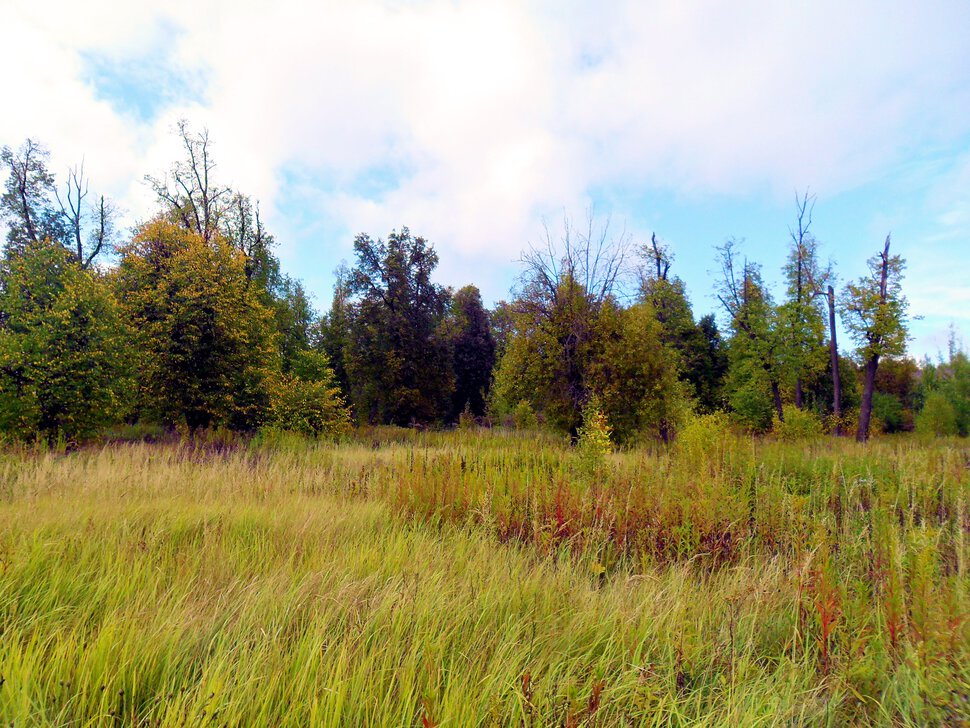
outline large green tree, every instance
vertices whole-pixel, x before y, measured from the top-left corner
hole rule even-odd
[[[784,420],[781,387],[783,372],[781,352],[782,342],[778,311],[762,278],[760,265],[745,260],[740,262],[737,242],[729,240],[718,249],[722,273],[716,294],[729,318],[730,337],[728,350],[730,364],[727,383],[728,399],[737,416],[749,427],[756,430],[765,429],[770,425],[773,410],[779,420]]]
[[[876,380],[880,359],[889,356],[899,356],[904,353],[907,338],[908,302],[902,291],[902,280],[905,262],[899,255],[890,256],[891,238],[887,236],[883,250],[868,260],[869,274],[847,284],[842,294],[841,309],[843,323],[858,347],[857,352],[863,366],[863,388],[856,439],[865,442],[869,434]]]
[[[447,291],[430,279],[439,259],[432,246],[423,237],[413,236],[405,226],[400,232],[394,231],[384,240],[374,240],[365,234],[358,235],[354,244],[357,262],[349,277],[349,290],[354,298],[354,310],[344,364],[350,382],[352,399],[357,418],[365,422],[404,425],[442,421],[449,412],[454,383],[447,340],[442,329],[449,298]]]
[[[458,290],[452,298],[448,326],[448,337],[451,349],[452,362],[455,379],[455,388],[452,398],[452,405],[449,419],[455,420],[466,406],[477,416],[483,416],[496,358],[496,343],[493,337],[488,313],[483,306],[479,290],[472,284]]]
[[[727,371],[727,355],[713,316],[709,315],[696,323],[683,281],[670,273],[674,257],[668,246],[653,234],[649,245],[641,247],[639,254],[646,263],[639,268],[639,300],[649,303],[660,326],[660,340],[677,355],[681,380],[687,383],[697,408],[703,412],[712,412],[720,405],[722,384]]]
[[[607,226],[596,226],[591,219],[583,230],[573,229],[567,220],[557,241],[547,232],[545,244],[522,255],[525,266],[516,299],[509,305],[512,326],[495,376],[493,406],[498,411],[511,410],[525,400],[551,427],[576,435],[590,401],[598,401],[618,440],[627,441],[641,433],[669,438],[684,400],[677,378],[677,356],[662,342],[662,328],[650,301],[625,309],[620,305],[618,282],[629,273],[626,238],[611,238]]]
[[[61,435],[71,442],[95,433],[99,427],[117,420],[128,405],[129,380],[127,367],[130,358],[116,303],[104,281],[82,267],[64,247],[48,239],[27,242],[4,261],[0,281],[0,431],[21,436],[42,436],[50,441]]]
[[[613,236],[609,221],[598,223],[590,210],[584,226],[575,226],[566,217],[557,236],[546,226],[544,241],[525,250],[521,259],[523,267],[513,307],[514,333],[505,345],[503,382],[497,402],[505,402],[504,406],[514,406],[517,402],[508,400],[509,393],[519,386],[507,379],[511,372],[531,370],[536,387],[526,396],[537,410],[541,409],[549,423],[576,436],[582,420],[582,415],[592,393],[587,379],[589,366],[595,355],[592,351],[598,345],[597,322],[603,306],[614,303],[620,279],[628,272],[630,245],[627,235]]]
[[[778,310],[782,365],[788,385],[794,390],[794,403],[799,409],[804,406],[806,388],[825,372],[827,363],[831,366],[825,344],[826,328],[824,295],[832,276],[830,267],[821,263],[818,242],[811,230],[814,199],[807,192],[797,200],[797,225],[790,229],[789,249],[783,271],[786,285],[786,297]]]

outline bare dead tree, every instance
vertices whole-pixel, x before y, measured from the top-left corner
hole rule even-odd
[[[673,256],[668,247],[665,243],[660,243],[655,232],[651,236],[651,245],[649,253],[655,265],[656,271],[656,279],[667,281],[670,267],[673,261]]]
[[[65,187],[65,195],[63,200],[55,187],[54,191],[68,235],[73,239],[69,243],[65,241],[66,246],[73,249],[81,268],[88,268],[103,250],[114,230],[114,219],[116,214],[113,206],[102,194],[89,210],[85,210],[85,201],[89,194],[89,184],[84,171],[83,159],[80,164],[69,169]],[[90,229],[86,230],[85,220],[89,216],[93,218]]]
[[[525,298],[542,308],[556,302],[564,283],[576,284],[593,308],[597,308],[610,297],[619,294],[623,277],[628,273],[627,266],[630,250],[630,239],[624,229],[617,236],[611,232],[611,221],[608,217],[603,224],[597,223],[593,209],[588,209],[584,228],[576,229],[568,216],[564,216],[561,234],[555,237],[547,222],[543,223],[544,236],[538,245],[530,245],[518,261],[523,265],[520,283]]]
[[[176,162],[166,176],[159,178],[147,175],[146,180],[172,215],[186,228],[200,234],[208,243],[218,229],[223,208],[223,200],[231,194],[231,189],[215,184],[212,179],[215,163],[211,155],[211,143],[207,128],[197,134],[190,131],[187,120],[178,121],[178,131],[186,156],[183,160]]]

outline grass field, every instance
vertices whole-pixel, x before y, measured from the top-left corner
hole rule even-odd
[[[5,725],[336,725],[439,726],[490,725],[970,725],[970,443],[887,438],[864,446],[828,439],[807,443],[753,442],[710,427],[686,433],[675,447],[589,458],[553,439],[512,434],[371,432],[339,445],[273,438],[248,444],[111,444],[68,453],[9,451],[0,455],[0,711]]]

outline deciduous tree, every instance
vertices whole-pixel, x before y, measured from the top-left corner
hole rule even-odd
[[[841,302],[842,322],[858,347],[858,353],[863,365],[863,390],[856,438],[860,441],[868,440],[877,372],[881,358],[904,354],[907,337],[907,322],[908,302],[902,291],[902,280],[905,263],[901,256],[889,256],[891,237],[887,236],[883,250],[868,260],[869,274],[845,285]]]
[[[139,403],[142,414],[170,425],[182,422],[192,429],[221,425],[237,429],[253,429],[263,422],[269,401],[269,377],[279,369],[279,356],[272,325],[272,312],[261,303],[256,291],[247,284],[244,256],[218,235],[208,239],[162,218],[144,225],[130,244],[121,249],[115,281],[126,315],[137,334]]]
[[[819,260],[818,242],[811,231],[814,197],[807,193],[796,199],[797,225],[790,229],[790,243],[784,270],[786,286],[786,299],[778,309],[781,344],[782,366],[789,384],[794,388],[794,405],[800,409],[805,405],[804,398],[805,384],[812,381],[824,371],[826,366],[824,302],[825,292],[831,278],[831,268]]]
[[[0,430],[19,437],[39,435],[51,441],[60,436],[73,441],[94,434],[99,427],[117,421],[128,405],[130,356],[117,305],[104,281],[82,268],[65,248],[49,239],[28,242],[5,262],[0,288]]]
[[[781,345],[778,314],[769,292],[762,279],[760,265],[747,261],[739,262],[737,242],[731,239],[718,249],[722,276],[718,289],[717,296],[729,317],[731,336],[729,347],[730,370],[728,377],[734,409],[739,412],[743,410],[749,413],[743,416],[749,426],[766,427],[770,424],[772,405],[779,421],[784,419],[781,391],[782,372]],[[771,399],[767,407],[761,407],[761,391]]]

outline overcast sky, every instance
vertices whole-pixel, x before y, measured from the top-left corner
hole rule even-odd
[[[352,259],[353,234],[365,231],[377,237],[405,224],[439,250],[441,283],[479,285],[488,303],[508,295],[520,251],[565,213],[581,219],[590,204],[616,230],[646,241],[653,230],[672,245],[698,315],[712,310],[713,247],[729,236],[745,239],[745,254],[764,263],[766,278],[778,281],[797,191],[809,188],[817,195],[814,230],[844,280],[858,275],[890,231],[895,249],[909,260],[906,286],[914,315],[912,351],[919,356],[944,348],[950,322],[970,339],[970,2],[697,2],[370,2],[203,2],[57,2],[5,0],[0,4],[0,68],[4,68],[0,144],[18,146],[27,135],[49,146],[55,173],[83,158],[95,186],[118,201],[133,224],[154,209],[143,175],[163,172],[178,153],[173,131],[179,117],[211,131],[221,180],[260,199],[286,271],[304,280],[322,308],[328,305],[335,266]]]

